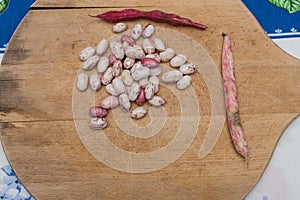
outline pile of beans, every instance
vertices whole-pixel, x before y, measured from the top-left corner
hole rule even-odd
[[[151,23],[144,27],[140,24],[136,24],[131,30],[130,35],[124,34],[121,36],[120,41],[114,39],[110,41],[104,39],[100,41],[97,47],[87,47],[79,53],[79,57],[83,62],[81,67],[83,71],[77,76],[77,88],[81,91],[85,91],[89,84],[91,90],[96,91],[105,86],[106,91],[110,95],[102,100],[100,106],[94,106],[89,109],[89,115],[92,117],[89,124],[92,129],[102,129],[106,127],[108,123],[106,117],[109,109],[120,106],[124,112],[130,112],[130,117],[136,119],[142,118],[146,115],[147,111],[143,106],[146,102],[153,106],[161,106],[165,104],[165,100],[156,94],[159,89],[160,77],[161,71],[160,64],[168,62],[172,69],[162,74],[161,80],[166,83],[175,83],[179,90],[184,90],[191,84],[192,78],[190,75],[196,71],[196,66],[192,63],[187,62],[187,56],[183,54],[176,54],[172,48],[166,48],[164,42],[158,38],[152,38],[155,32],[155,28]],[[125,23],[119,22],[113,26],[112,31],[117,34],[126,31],[128,27]],[[97,69],[97,72],[89,76],[84,71],[88,71]],[[137,103],[138,107],[130,111],[132,102]],[[142,39],[142,46],[137,45],[138,39]],[[105,55],[109,49],[111,53],[108,57]]]

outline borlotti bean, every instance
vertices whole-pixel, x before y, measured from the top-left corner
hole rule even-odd
[[[168,48],[166,49],[162,52],[159,54],[162,62],[167,62],[172,59],[175,55],[175,51],[171,48]]]
[[[110,63],[109,59],[107,58],[109,57],[103,56],[102,57],[101,56],[97,65],[97,69],[99,73],[101,73],[105,72],[105,71],[109,65]]]
[[[132,46],[136,45],[136,42],[133,38],[126,34],[123,34],[121,37],[121,41],[122,43],[126,42],[128,45]]]
[[[159,66],[160,62],[159,62],[153,58],[144,58],[141,60],[141,64],[146,67],[151,68],[155,68]]]
[[[142,59],[145,55],[144,51],[143,51],[142,47],[141,47],[137,45],[132,45],[134,46],[128,46],[126,50],[125,51],[126,56],[130,57],[131,58],[138,59]]]
[[[130,70],[131,74],[138,68],[143,67],[143,64],[142,66],[141,61],[137,61],[132,67]]]
[[[181,65],[179,69],[179,71],[185,75],[189,74],[193,74],[196,70],[196,65],[195,65],[192,63],[187,63],[182,65]]]
[[[101,87],[101,77],[97,74],[94,74],[90,75],[89,81],[91,89],[94,91],[96,91],[100,89]]]
[[[155,33],[155,28],[152,24],[148,24],[143,28],[141,24],[136,24],[131,31],[130,35],[124,34],[118,39],[108,40],[102,39],[96,47],[88,47],[82,50],[79,54],[79,59],[83,61],[82,66],[82,70],[93,70],[97,65],[96,73],[90,73],[90,77],[84,73],[78,74],[77,81],[77,87],[79,91],[85,91],[90,84],[90,89],[96,92],[101,89],[101,85],[105,85],[105,90],[110,95],[101,100],[100,106],[93,106],[89,108],[89,114],[91,118],[89,124],[92,129],[103,129],[109,124],[105,118],[108,114],[108,110],[120,106],[124,112],[129,112],[133,104],[140,106],[134,109],[130,112],[130,116],[135,119],[143,118],[148,111],[142,106],[146,103],[156,107],[163,106],[166,102],[164,98],[157,95],[159,91],[160,78],[158,77],[162,71],[160,64],[163,62],[170,62],[172,69],[164,73],[161,77],[162,81],[170,84],[174,83],[179,90],[183,90],[190,86],[192,79],[191,74],[195,73],[196,69],[196,65],[188,61],[187,56],[180,52],[176,52],[171,48],[166,46],[164,42],[159,38],[149,39]],[[120,33],[124,31],[129,27],[124,23],[121,22],[114,25],[111,30],[115,33]],[[142,35],[141,41],[138,41]]]
[[[165,50],[165,46],[162,40],[157,38],[156,38],[152,41],[154,42],[154,47],[155,45],[156,50],[160,51],[160,52]]]
[[[146,101],[145,94],[145,89],[141,87],[140,92],[136,101],[136,102],[139,106],[143,105]]]
[[[126,30],[127,30],[128,27],[127,24],[123,23],[124,22],[120,22],[116,24],[112,27],[112,31],[115,33],[120,33]]]
[[[89,123],[90,127],[93,129],[102,129],[106,127],[108,123],[106,119],[105,118],[101,118],[95,117],[97,118],[92,118]]]
[[[150,71],[150,76],[159,76],[161,73],[161,68],[159,67],[155,67],[157,68],[151,68]]]
[[[122,67],[122,61],[121,60],[117,60],[113,63],[112,67],[113,71],[113,76],[117,77],[118,76],[122,73],[123,68]]]
[[[94,69],[97,65],[99,60],[100,59],[98,55],[95,55],[91,57],[86,60],[82,65],[82,69],[86,70],[90,70]]]
[[[112,64],[117,60],[116,56],[113,54],[112,54],[108,56],[109,60],[109,63]]]
[[[154,85],[154,92],[157,93],[159,89],[159,78],[156,76],[152,76],[150,77],[148,82]]]
[[[80,60],[85,61],[89,58],[93,56],[95,53],[95,48],[91,47],[87,47],[81,51],[79,55]]]
[[[169,71],[163,74],[162,76],[162,80],[167,83],[174,83],[180,80],[183,76],[183,75],[180,71],[176,70],[173,70]]]
[[[121,79],[126,86],[128,86],[132,85],[134,81],[129,70],[123,70],[121,74]]]
[[[87,89],[89,80],[88,75],[84,73],[80,73],[77,77],[77,86],[78,90],[83,91],[85,91]]]
[[[111,51],[116,58],[119,59],[123,59],[125,54],[123,48],[123,46],[121,42],[118,42],[114,40],[113,39],[110,43],[110,47]]]
[[[118,96],[120,94],[117,92],[116,91],[112,85],[113,84],[107,84],[109,85],[105,85],[107,86],[105,87],[107,92],[112,95],[114,96]]]
[[[148,83],[145,87],[145,98],[148,100],[152,98],[154,96],[155,92],[155,88],[154,84],[150,83]]]
[[[91,117],[95,117],[102,118],[107,116],[108,112],[107,110],[99,106],[92,106],[92,108],[91,106],[89,110],[89,114]]]
[[[147,112],[145,108],[143,107],[139,107],[135,108],[135,109],[131,111],[131,117],[135,119],[139,119],[145,116]]]
[[[139,67],[135,69],[132,73],[132,78],[137,81],[138,81],[149,76],[150,74],[150,69],[147,67]]]
[[[144,57],[146,58],[150,58],[154,59],[158,62],[160,63],[161,61],[161,59],[158,53],[153,53],[155,54],[148,54]]]
[[[131,32],[131,36],[134,40],[138,40],[140,37],[142,33],[142,31],[143,29],[141,24],[136,24],[132,30]]]
[[[102,55],[107,51],[108,47],[108,41],[105,39],[104,39],[100,41],[96,48],[96,53],[100,55]]]
[[[126,112],[128,112],[130,110],[131,104],[131,103],[127,94],[124,93],[119,96],[119,100],[120,106],[121,106],[123,111]]]
[[[154,26],[151,24],[149,24],[145,26],[142,31],[142,36],[143,38],[147,38],[151,37],[155,30]]]
[[[119,94],[125,93],[126,88],[125,87],[124,83],[123,82],[120,78],[115,78],[114,80],[113,78],[112,85],[113,89],[114,87],[115,92],[117,92]]]
[[[105,98],[104,98],[101,103],[101,107],[105,109],[108,109],[117,107],[119,105],[119,101],[118,97],[114,96],[109,96]]]
[[[148,77],[146,77],[138,81],[139,86],[145,88],[145,87],[148,83]]]
[[[190,86],[192,80],[191,76],[187,75],[183,76],[177,83],[177,88],[181,90],[183,90]]]
[[[156,106],[157,107],[161,106],[165,104],[165,100],[161,97],[159,96],[152,96],[154,97],[147,101],[153,106]]]
[[[131,86],[127,88],[127,93],[130,100],[131,101],[136,101],[140,93],[141,88],[137,82],[134,82]]]
[[[126,57],[123,63],[123,67],[126,69],[130,69],[135,63],[135,59],[133,58]]]
[[[113,80],[114,76],[113,73],[114,75],[114,71],[112,67],[108,67],[105,72],[104,72],[101,80],[103,85],[108,85]]]
[[[142,45],[143,49],[146,54],[151,54],[155,52],[155,50],[154,43],[149,39],[147,38],[143,40],[143,44]]]
[[[172,67],[179,67],[184,64],[187,60],[187,57],[183,54],[179,54],[177,55],[171,59],[170,63]]]

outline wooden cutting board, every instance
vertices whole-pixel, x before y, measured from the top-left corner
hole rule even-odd
[[[0,111],[1,139],[10,163],[25,186],[36,199],[228,199],[242,199],[254,186],[261,176],[284,129],[299,114],[300,106],[300,62],[279,49],[267,36],[251,14],[241,2],[235,0],[225,1],[193,1],[183,0],[174,5],[174,1],[125,1],[114,0],[108,3],[89,1],[37,1],[24,19],[11,40],[0,69]],[[205,24],[210,28],[204,31],[189,27],[176,27],[161,23],[153,23],[157,29],[156,34],[178,51],[186,53],[190,61],[195,61],[199,67],[197,73],[193,75],[193,83],[189,90],[179,93],[171,85],[162,85],[159,94],[165,97],[167,102],[163,110],[151,109],[151,113],[142,121],[132,121],[117,108],[109,112],[109,127],[103,131],[91,131],[87,125],[88,116],[85,112],[91,104],[98,103],[106,94],[103,87],[96,95],[89,90],[84,93],[78,92],[74,87],[81,63],[78,59],[78,53],[87,46],[95,46],[101,39],[114,37],[111,31],[112,24],[88,17],[88,13],[94,15],[113,9],[118,10],[125,6],[145,10],[158,9],[180,15]],[[249,145],[250,155],[247,162],[234,151],[224,118],[224,108],[220,67],[221,62],[222,32],[226,33],[231,37],[235,60],[237,85],[241,119]],[[138,22],[145,25],[151,21],[145,19],[126,23],[131,27]]]

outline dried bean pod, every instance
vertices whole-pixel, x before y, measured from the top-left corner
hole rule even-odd
[[[125,54],[124,52],[122,43],[112,40],[110,43],[110,47],[111,51],[116,58],[119,59],[123,59]]]
[[[145,97],[147,100],[151,99],[154,95],[155,91],[155,87],[152,83],[148,83],[145,87]]]
[[[112,68],[113,70],[113,76],[119,76],[122,72],[123,68],[122,65],[122,61],[120,60],[116,60],[113,64]]]
[[[91,76],[90,74],[90,78],[89,80],[91,89],[94,91],[96,91],[100,89],[101,87],[101,77],[97,74],[92,74]]]
[[[111,84],[111,82],[114,77],[114,71],[112,67],[108,67],[106,71],[104,72],[101,80],[103,85],[108,85],[110,82]]]
[[[78,73],[77,80],[77,86],[78,90],[83,91],[85,91],[87,89],[89,80],[88,75],[84,73],[80,73],[79,75]]]
[[[82,65],[82,69],[86,70],[90,70],[94,69],[97,65],[100,58],[98,57],[100,56],[95,55],[91,57],[86,60]]]
[[[152,58],[144,58],[141,60],[141,64],[146,67],[151,68],[155,68],[159,66],[160,62],[159,62],[156,60]]]
[[[166,49],[162,52],[159,54],[161,58],[162,63],[163,62],[167,62],[172,59],[175,55],[175,53],[173,49],[172,48],[168,48]]]
[[[146,67],[139,67],[133,71],[132,74],[132,78],[137,81],[138,81],[150,75],[150,69]]]
[[[171,70],[173,71],[169,71],[163,74],[162,76],[162,80],[167,83],[172,83],[176,82],[182,78],[183,76],[183,75],[180,71],[176,70]]]
[[[146,54],[151,54],[155,52],[155,48],[153,43],[150,39],[146,38],[147,39],[144,39],[142,44],[143,50],[144,50]]]
[[[97,69],[99,73],[101,73],[105,72],[105,71],[109,65],[109,61],[108,57],[104,56],[102,56],[102,58],[101,56],[97,65]]]
[[[196,65],[195,65],[192,63],[188,63],[181,65],[179,69],[179,71],[185,75],[194,73],[196,70]]]
[[[140,92],[137,98],[136,102],[139,106],[143,105],[146,101],[145,94],[145,90],[146,89],[142,88],[141,87]]]
[[[231,44],[230,39],[226,34],[223,34],[224,40],[222,52],[222,74],[224,86],[225,102],[226,108],[227,122],[229,130],[231,135],[232,141],[237,152],[243,157],[247,158],[249,153],[248,151],[248,147],[243,130],[240,119],[239,109],[237,96],[236,83],[234,71],[234,63]]]
[[[177,83],[177,88],[181,90],[183,90],[190,86],[192,80],[191,76],[187,75],[183,76]]]
[[[91,117],[95,117],[102,118],[107,116],[108,112],[107,110],[99,106],[92,106],[92,108],[91,106],[89,110],[89,114]]]
[[[136,45],[136,41],[128,35],[127,34],[123,34],[121,37],[121,41],[122,43],[126,42],[131,46],[132,46]]]
[[[95,49],[92,47],[87,47],[81,51],[79,55],[80,60],[85,61],[89,58],[93,56],[95,52]]]
[[[108,41],[106,39],[102,39],[104,40],[101,40],[97,46],[96,51],[97,54],[102,55],[107,51],[108,47]]]
[[[114,96],[110,96],[106,97],[106,98],[102,100],[101,104],[101,108],[102,107],[106,109],[114,108],[118,106],[119,104],[119,102],[118,97]]]
[[[135,119],[139,119],[145,116],[147,112],[145,108],[143,107],[139,107],[135,108],[135,109],[131,111],[131,117]]]
[[[152,36],[155,30],[154,26],[152,24],[148,24],[143,28],[142,32],[142,36],[145,38],[148,38]]]
[[[119,96],[119,100],[120,106],[121,106],[123,111],[126,112],[128,112],[131,106],[131,103],[127,94],[124,93]]]
[[[187,57],[183,54],[179,54],[177,55],[171,59],[170,63],[172,67],[179,67],[184,64],[187,60]]]
[[[136,24],[132,30],[131,32],[131,36],[134,40],[138,40],[140,37],[142,33],[142,29],[143,29],[141,24]]]
[[[156,37],[153,41],[154,43],[154,47],[155,45],[156,50],[160,51],[164,51],[165,50],[165,46],[162,40],[157,38]]]
[[[97,118],[92,118],[89,123],[90,127],[93,129],[102,129],[108,126],[106,125],[108,124],[106,119],[105,118],[101,118],[95,117]]]
[[[128,26],[124,23],[122,22],[120,22],[116,24],[112,27],[112,31],[115,33],[120,33],[126,30],[127,30]]]
[[[141,59],[145,57],[145,54],[143,50],[140,46],[136,45],[132,46],[129,46],[125,51],[126,56],[132,58],[137,59]]]
[[[161,106],[165,104],[165,101],[162,97],[158,96],[153,96],[153,98],[148,100],[149,104],[153,105],[151,106],[156,106],[157,107]]]
[[[131,86],[127,88],[127,91],[126,91],[131,102],[132,101],[136,101],[140,93],[141,88],[137,82],[134,82]]]
[[[123,63],[124,68],[129,69],[134,65],[135,61],[135,59],[127,57],[126,57]]]

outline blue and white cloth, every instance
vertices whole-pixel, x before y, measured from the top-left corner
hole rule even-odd
[[[298,188],[300,184],[300,174],[298,169],[300,169],[300,161],[297,150],[300,143],[300,135],[295,133],[300,132],[300,117],[299,117],[284,134],[276,148],[274,155],[261,179],[254,189],[245,199],[250,200],[292,199],[299,199],[300,193]],[[275,1],[280,3],[289,0],[243,0],[243,2],[253,14],[267,34],[277,45],[290,54],[300,59],[300,10],[291,14],[285,9],[277,7],[268,1]],[[0,0],[0,62],[11,37],[20,22],[28,11],[34,0]],[[26,190],[11,168],[5,156],[0,141],[0,199],[11,200],[33,200],[33,198]],[[5,3],[9,3],[7,7],[1,6]],[[300,6],[300,0],[293,0],[293,2],[298,2]],[[294,165],[290,165],[291,161]]]
[[[34,1],[35,0],[0,0],[0,4],[4,3],[8,5],[8,6],[0,10],[0,54],[4,54],[5,50],[12,35],[20,22],[26,14]]]

